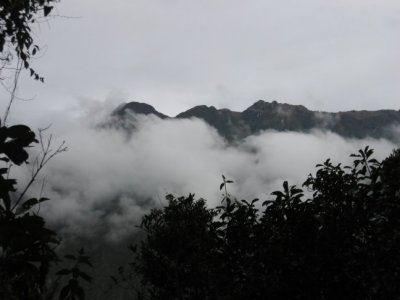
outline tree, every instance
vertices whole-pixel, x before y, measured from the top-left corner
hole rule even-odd
[[[148,288],[148,299],[358,299],[400,299],[400,253],[398,249],[400,242],[400,150],[396,150],[381,163],[372,157],[373,151],[367,147],[354,155],[353,165],[344,167],[340,164],[333,164],[329,159],[317,166],[315,175],[310,174],[303,185],[311,196],[305,199],[303,190],[284,182],[282,191],[273,192],[274,199],[264,201],[260,207],[256,198],[252,202],[233,200],[226,189],[222,205],[216,209],[207,208],[204,200],[194,200],[193,196],[178,198],[168,196],[168,206],[154,210],[143,218],[142,224],[146,237],[139,246],[131,248],[136,258],[130,267]],[[220,188],[226,188],[227,181],[224,177]]]
[[[15,96],[19,74],[23,68],[28,69],[32,77],[43,82],[43,78],[38,75],[30,66],[30,59],[39,51],[39,47],[34,44],[31,26],[44,18],[48,17],[56,0],[5,0],[0,3],[0,51],[2,64],[0,68],[0,72],[8,68],[14,71],[13,81],[9,104],[5,112],[3,120],[0,119],[0,160],[2,164],[0,171],[0,299],[44,299],[46,292],[46,279],[51,264],[59,260],[54,250],[59,241],[55,232],[45,227],[45,219],[38,214],[40,209],[35,210],[48,198],[27,198],[27,192],[47,162],[56,155],[66,150],[63,143],[55,150],[51,150],[51,136],[46,142],[42,136],[43,131],[39,129],[39,141],[34,132],[26,125],[7,126],[6,121]],[[90,264],[88,255],[84,255],[83,248],[77,257],[73,268],[61,270],[57,275],[64,276],[71,273],[72,278],[61,290],[60,299],[84,298],[84,291],[79,285],[78,278],[90,281],[90,277],[78,268],[78,264],[83,263]],[[9,178],[12,165],[21,166],[28,161],[29,155],[26,149],[36,143],[40,143],[41,154],[33,161],[32,177],[23,189],[17,192],[17,180]],[[17,60],[16,66],[7,67]]]
[[[1,69],[3,69],[6,64],[11,62],[15,57],[22,62],[23,67],[30,70],[30,74],[37,80],[41,80],[43,83],[43,77],[40,77],[30,66],[30,60],[39,50],[39,46],[35,44],[32,35],[32,25],[38,22],[40,18],[47,18],[54,7],[54,3],[58,0],[4,0],[0,2],[0,52],[2,55],[1,60],[3,61],[3,65]]]
[[[46,228],[44,219],[35,212],[34,208],[49,199],[45,198],[36,199],[36,198],[25,199],[25,194],[30,185],[34,181],[35,175],[21,193],[17,193],[16,180],[9,178],[11,165],[0,168],[0,299],[37,299],[44,294],[45,280],[51,262],[57,261],[57,257],[54,251],[54,245],[59,244],[55,232]],[[8,127],[0,125],[0,160],[4,163],[11,162],[18,166],[26,162],[28,158],[26,148],[37,142],[34,133],[26,125],[16,125]],[[36,171],[39,172],[49,159],[58,153],[63,151],[62,147],[53,152],[47,148],[43,148],[42,158],[38,164]]]
[[[213,221],[217,212],[206,208],[204,200],[194,200],[194,195],[178,198],[167,196],[169,205],[163,210],[155,209],[148,215],[143,218],[142,226],[148,234],[138,253],[138,260],[135,266],[136,270],[143,277],[143,285],[149,285],[149,292],[157,299],[209,299],[218,287],[213,279],[214,275],[213,261],[217,262],[218,252],[217,254],[218,245],[217,230]],[[137,248],[131,248],[133,252]]]

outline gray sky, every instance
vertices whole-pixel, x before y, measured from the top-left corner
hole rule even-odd
[[[372,110],[385,108],[400,109],[400,61],[397,56],[400,51],[400,0],[304,0],[300,1],[290,0],[195,0],[62,0],[54,13],[70,18],[56,17],[47,24],[43,23],[36,32],[42,46],[42,57],[34,61],[38,71],[47,79],[44,85],[30,80],[21,80],[20,96],[26,98],[35,97],[35,101],[16,105],[14,109],[19,113],[29,111],[32,118],[42,116],[43,110],[56,111],[73,110],[84,102],[88,105],[97,105],[99,101],[112,98],[112,105],[120,101],[140,101],[150,103],[165,114],[174,115],[195,105],[204,104],[241,111],[259,99],[271,100],[304,105],[311,109],[332,111],[358,109]]]

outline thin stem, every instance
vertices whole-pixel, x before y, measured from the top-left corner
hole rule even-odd
[[[3,120],[3,126],[5,126],[10,112],[11,107],[16,97],[17,90],[18,86],[18,81],[22,68],[22,62],[19,58],[17,64],[17,66],[14,75],[13,85],[10,94],[10,99],[6,109],[5,114]]]
[[[45,165],[55,156],[62,152],[66,151],[68,149],[65,145],[65,141],[62,142],[57,149],[53,151],[51,148],[52,136],[48,137],[47,143],[44,143],[43,138],[43,134],[42,136],[43,129],[39,129],[39,139],[42,151],[41,150],[42,155],[40,159],[38,156],[35,160],[36,169],[34,167],[31,177],[29,181],[13,206],[11,210],[15,210],[31,186],[35,181],[38,175]]]

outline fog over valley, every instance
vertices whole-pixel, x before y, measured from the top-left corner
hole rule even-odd
[[[80,235],[97,237],[101,236],[107,241],[116,241],[135,233],[143,215],[151,209],[166,204],[165,196],[170,193],[180,197],[193,193],[199,198],[205,198],[211,207],[219,205],[222,198],[219,188],[223,175],[235,182],[229,186],[229,193],[238,199],[271,199],[270,193],[281,188],[283,181],[300,186],[317,164],[330,158],[335,162],[351,163],[349,155],[368,145],[375,150],[376,157],[380,159],[385,157],[396,147],[396,143],[383,139],[354,139],[344,138],[331,132],[314,129],[310,133],[266,131],[248,137],[235,143],[230,143],[219,135],[216,129],[199,119],[161,119],[153,115],[134,115],[126,121],[135,124],[135,130],[130,133],[121,128],[109,128],[100,125],[109,122],[116,122],[109,116],[117,106],[114,98],[90,107],[73,108],[75,112],[64,112],[62,120],[46,131],[58,131],[53,142],[54,147],[63,140],[67,141],[68,151],[57,156],[51,161],[43,174],[45,184],[43,189],[42,180],[38,180],[35,189],[30,190],[33,197],[41,193],[52,200],[40,209],[51,224],[61,229],[62,234],[68,236]],[[25,175],[25,182],[31,177],[28,169]]]

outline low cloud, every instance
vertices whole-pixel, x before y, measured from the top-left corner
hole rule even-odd
[[[212,128],[200,120],[161,120],[155,117],[138,116],[135,121],[137,128],[130,136],[123,132],[115,129],[98,129],[89,117],[76,116],[62,123],[65,125],[57,139],[67,141],[69,150],[53,159],[45,169],[46,183],[44,195],[52,200],[40,208],[47,220],[60,231],[62,236],[101,236],[110,241],[117,241],[135,232],[143,214],[155,207],[159,207],[165,203],[165,195],[171,193],[179,196],[194,193],[199,197],[206,198],[210,206],[219,205],[221,198],[219,187],[222,174],[235,182],[229,186],[229,194],[240,199],[268,198],[271,192],[281,187],[283,181],[287,180],[292,184],[301,185],[309,173],[315,171],[315,165],[330,157],[335,162],[351,163],[349,155],[368,145],[376,150],[376,157],[382,159],[388,155],[396,145],[386,140],[367,139],[361,140],[345,139],[335,134],[317,131],[307,134],[303,133],[267,131],[255,136],[251,136],[235,146],[230,145]],[[39,184],[31,190],[33,197],[40,193],[41,185]]]

